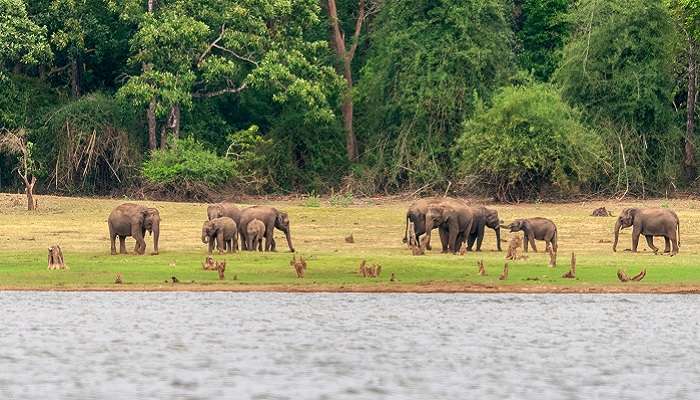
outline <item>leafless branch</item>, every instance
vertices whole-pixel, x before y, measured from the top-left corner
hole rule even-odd
[[[247,88],[247,83],[244,84],[236,88],[232,87],[228,87],[223,89],[211,92],[197,92],[193,94],[193,97],[198,98],[208,98],[215,97],[220,95],[233,93],[233,94],[241,92]]]

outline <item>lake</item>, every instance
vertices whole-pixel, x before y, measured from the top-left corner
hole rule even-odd
[[[698,339],[699,297],[691,295],[560,295],[200,293],[0,292],[0,398],[5,399],[496,399],[689,398],[700,393],[700,343]]]

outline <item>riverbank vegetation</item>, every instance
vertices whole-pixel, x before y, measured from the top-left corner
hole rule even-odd
[[[368,195],[404,192],[476,193],[507,201],[570,197],[582,194],[623,194],[655,196],[697,191],[696,106],[700,7],[695,0],[401,0],[254,0],[243,2],[175,0],[144,1],[124,0],[0,0],[0,134],[24,133],[33,149],[37,193],[150,196],[166,199],[215,199],[222,193],[275,194],[299,193]],[[0,152],[0,191],[23,191],[16,154]]]
[[[518,217],[546,216],[558,224],[559,252],[556,268],[548,268],[549,258],[545,253],[529,253],[529,259],[509,262],[508,280],[499,280],[508,246],[504,243],[502,252],[497,252],[494,231],[487,230],[482,252],[463,255],[441,254],[433,249],[423,256],[414,256],[402,242],[406,201],[382,198],[351,199],[347,202],[330,202],[328,198],[317,198],[313,204],[301,198],[267,202],[289,213],[293,244],[308,264],[304,279],[298,279],[290,263],[293,255],[288,252],[282,235],[277,231],[277,253],[246,252],[213,256],[218,261],[226,261],[225,279],[220,281],[217,272],[202,270],[207,245],[200,241],[202,223],[206,218],[206,204],[195,203],[147,202],[159,209],[161,217],[160,254],[156,256],[111,256],[106,219],[110,211],[125,199],[93,199],[40,196],[38,210],[27,212],[22,195],[0,195],[0,289],[150,290],[422,291],[687,291],[700,289],[700,235],[689,228],[700,223],[700,201],[661,200],[632,202],[541,203],[505,206],[493,205],[506,223]],[[637,255],[623,250],[632,246],[630,229],[622,231],[617,254],[611,251],[615,217],[592,217],[590,212],[601,205],[616,213],[628,206],[668,207],[677,211],[681,222],[681,247],[678,256],[653,255],[642,239]],[[68,270],[47,270],[47,248],[57,243],[61,246]],[[382,267],[378,278],[362,277],[357,271],[362,260]],[[646,268],[647,274],[642,282],[619,283],[617,269],[622,269],[631,276]],[[569,268],[571,252],[576,254],[576,279],[561,278]],[[487,276],[479,276],[477,262],[484,261]],[[134,241],[129,237],[126,248],[133,254]],[[264,199],[247,199],[244,203],[259,204]],[[148,255],[152,248],[152,238],[146,237]],[[123,283],[114,284],[118,274]],[[344,240],[351,234],[354,242]],[[180,282],[173,285],[172,276]]]

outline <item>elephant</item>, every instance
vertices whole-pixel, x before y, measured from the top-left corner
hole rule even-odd
[[[207,206],[207,212],[208,220],[210,220],[221,217],[228,217],[232,219],[239,225],[241,211],[235,204],[226,202],[214,204]]]
[[[524,231],[524,237],[523,244],[525,252],[528,252],[528,241],[535,253],[537,251],[535,240],[541,240],[545,241],[547,246],[551,246],[553,251],[556,253],[558,248],[557,237],[557,230],[556,225],[550,220],[545,218],[537,217],[536,218],[522,219],[517,219],[507,226],[501,226],[507,228],[512,232]]]
[[[425,216],[430,206],[447,201],[455,202],[455,203],[467,205],[460,200],[448,197],[427,197],[429,198],[420,199],[411,204],[408,209],[406,214],[405,229],[405,234],[403,239],[403,243],[407,243],[408,239],[409,223],[413,223],[415,235],[415,243],[421,246],[420,236],[426,234],[425,223]],[[423,244],[427,250],[431,250],[429,234],[424,240]]]
[[[456,253],[459,249],[459,239],[460,235],[465,238],[470,231],[471,233],[474,217],[473,209],[459,200],[448,199],[442,202],[430,204],[425,215],[425,227],[426,233],[425,244],[429,243],[432,230],[439,227],[443,253],[449,252]]]
[[[489,227],[495,231],[496,235],[497,250],[501,252],[500,228],[502,221],[499,220],[498,211],[484,207],[473,207],[474,216],[474,220],[471,231],[469,234],[467,244],[467,250],[471,252],[475,241],[476,243],[476,252],[481,251],[481,247],[485,231],[485,227]]]
[[[276,247],[272,231],[276,228],[284,232],[290,252],[294,252],[295,250],[292,244],[290,229],[290,221],[287,213],[280,211],[275,208],[268,206],[252,206],[241,210],[240,221],[238,228],[241,239],[241,243],[247,243],[248,237],[247,226],[252,220],[257,219],[261,221],[265,226],[265,251],[276,251]],[[245,249],[248,250],[255,250],[253,249]]]
[[[111,255],[117,255],[115,242],[118,235],[120,243],[120,254],[126,254],[125,240],[127,236],[131,236],[137,241],[134,249],[135,253],[142,255],[145,253],[146,245],[144,238],[146,231],[153,235],[153,250],[152,255],[159,255],[159,234],[160,216],[157,209],[131,203],[125,203],[115,208],[110,214],[108,218],[108,222],[111,245]]]
[[[247,231],[247,240],[246,245],[247,249],[254,250],[257,248],[260,252],[263,250],[262,246],[262,242],[265,235],[266,228],[264,223],[258,219],[254,219],[249,222],[246,229]]]
[[[645,209],[639,208],[627,208],[622,211],[615,224],[613,250],[615,253],[618,241],[619,233],[621,228],[633,227],[632,236],[632,252],[637,252],[640,234],[645,236],[649,247],[656,253],[659,249],[653,245],[653,236],[663,236],[665,240],[665,246],[664,253],[670,252],[674,255],[678,253],[680,245],[680,225],[678,217],[674,211],[666,209],[652,208]]]
[[[225,251],[232,252],[237,251],[238,245],[238,235],[237,224],[232,218],[226,217],[219,217],[203,223],[201,239],[203,243],[208,243],[208,254],[211,255],[216,241],[217,250],[221,253]]]

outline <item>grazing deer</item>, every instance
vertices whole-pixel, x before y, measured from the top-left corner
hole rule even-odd
[[[202,262],[202,268],[205,270],[216,270],[216,262],[213,258],[212,256],[207,256],[204,262]]]
[[[305,271],[307,267],[306,260],[302,257],[304,256],[300,256],[299,260],[296,259],[296,255],[295,254],[290,262],[290,264],[294,269],[298,278],[304,278]]]
[[[70,269],[65,264],[63,254],[61,249],[59,245],[55,245],[48,248],[48,270],[61,269]]]
[[[484,264],[483,260],[480,260],[478,263],[478,275],[481,276],[485,276],[487,275]]]
[[[518,254],[518,250],[522,245],[522,239],[518,236],[511,238],[505,259],[508,260],[515,260],[519,259]]]

